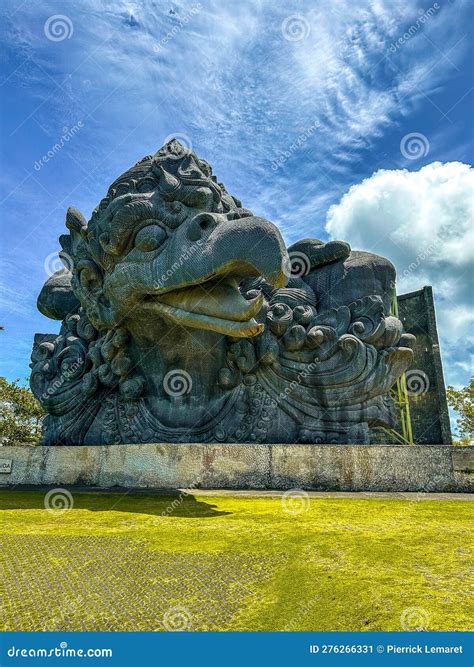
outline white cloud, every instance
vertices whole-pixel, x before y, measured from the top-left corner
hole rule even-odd
[[[445,163],[435,162],[425,166],[418,171],[396,170],[380,170],[360,183],[351,187],[338,204],[331,206],[327,215],[326,230],[331,237],[349,241],[353,247],[369,250],[388,257],[396,266],[398,277],[398,292],[403,293],[429,284],[433,286],[436,300],[439,331],[445,350],[445,369],[449,381],[459,382],[459,370],[465,371],[467,376],[466,344],[473,342],[472,332],[474,321],[473,298],[474,252],[473,196],[474,186],[474,170],[471,166],[458,162]]]

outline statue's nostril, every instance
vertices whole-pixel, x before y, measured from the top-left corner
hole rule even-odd
[[[214,219],[211,215],[206,214],[200,215],[193,219],[190,225],[188,235],[191,241],[196,241],[200,240],[205,233],[209,233],[218,225],[218,221]]]

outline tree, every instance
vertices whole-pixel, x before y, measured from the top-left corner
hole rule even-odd
[[[469,385],[458,390],[451,386],[447,387],[447,397],[449,405],[458,413],[457,426],[461,440],[461,444],[469,444],[474,435],[474,377],[471,377]]]
[[[45,413],[41,406],[28,388],[19,386],[19,381],[8,382],[6,378],[0,376],[0,442],[5,445],[28,443],[37,444],[41,436],[41,419]]]

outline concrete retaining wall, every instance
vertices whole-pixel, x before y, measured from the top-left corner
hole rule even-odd
[[[8,470],[11,460],[11,472],[0,472],[0,486],[33,485],[75,485],[108,488],[116,486],[129,488],[280,489],[300,488],[310,490],[468,492],[474,490],[474,447],[453,447],[442,445],[407,446],[389,445],[250,445],[235,444],[134,444],[136,445],[35,447],[21,446],[0,448],[0,470]]]

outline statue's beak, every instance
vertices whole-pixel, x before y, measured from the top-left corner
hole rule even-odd
[[[288,279],[284,272],[287,253],[284,242],[277,227],[263,218],[252,216],[235,220],[229,220],[223,215],[204,213],[198,215],[181,230],[186,238],[175,238],[175,244],[180,244],[181,254],[190,242],[195,251],[192,260],[184,264],[185,281],[189,280],[191,284],[202,281],[204,276],[206,280],[215,275],[234,275],[240,278],[252,276],[260,276],[275,287],[284,287]],[[167,259],[171,262],[173,253],[167,253]]]
[[[261,332],[263,326],[254,319],[263,305],[263,297],[259,296],[249,301],[244,298],[238,288],[239,283],[247,277],[260,276],[275,287],[283,287],[287,282],[287,276],[284,271],[288,258],[284,242],[276,226],[263,218],[251,216],[231,221],[225,215],[201,213],[190,221],[182,224],[167,242],[167,246],[155,261],[143,265],[137,282],[137,272],[126,266],[122,267],[129,275],[129,284],[142,292],[142,306],[184,326],[207,329],[235,336],[252,336]]]

